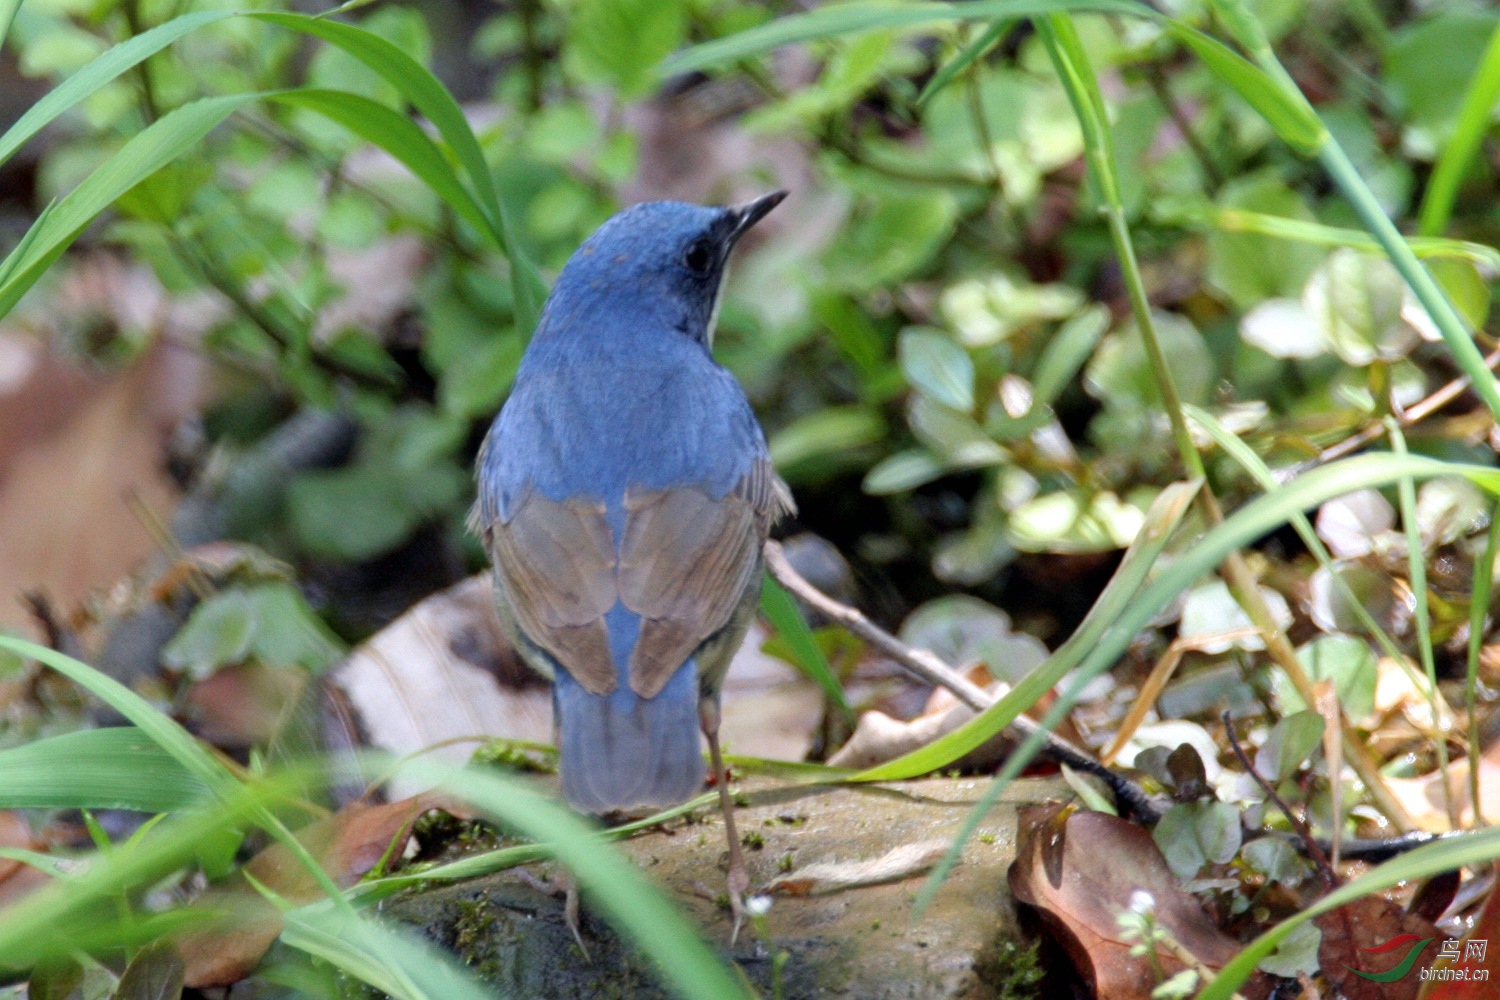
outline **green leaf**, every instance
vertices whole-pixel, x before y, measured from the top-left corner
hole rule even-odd
[[[145,812],[166,812],[203,799],[208,791],[204,783],[135,727],[118,727],[79,731],[42,739],[0,752],[0,809],[130,809]]]
[[[1271,125],[1281,140],[1298,152],[1310,156],[1316,154],[1328,140],[1328,133],[1314,111],[1299,92],[1290,92],[1268,73],[1241,57],[1213,38],[1174,20],[1168,20],[1165,25],[1172,35],[1189,47],[1218,78],[1237,92]]]
[[[1448,223],[1460,184],[1489,128],[1491,112],[1500,96],[1500,23],[1492,31],[1478,68],[1468,86],[1450,141],[1444,144],[1429,180],[1420,211],[1418,231],[1425,236],[1434,237],[1442,233]]]
[[[0,267],[6,278],[0,285],[0,318],[7,314],[27,291],[99,213],[132,188],[202,140],[233,111],[258,98],[259,94],[243,94],[197,100],[175,109],[133,137],[92,174],[56,204],[53,210],[34,224],[25,244],[16,248]]]
[[[1400,274],[1392,263],[1382,257],[1372,257],[1347,248],[1334,251],[1309,280],[1302,299],[1304,309],[1318,321],[1331,348],[1348,366],[1363,367],[1378,361],[1393,361],[1405,356],[1420,342],[1420,334],[1401,316],[1405,300],[1405,287]]]
[[[204,26],[235,15],[222,11],[204,11],[184,15],[134,36],[112,47],[60,85],[50,91],[15,122],[0,138],[0,163],[4,163],[25,143],[62,114],[117,77],[184,36]]]
[[[1255,760],[1256,771],[1274,787],[1292,777],[1318,746],[1323,735],[1324,725],[1322,717],[1313,710],[1293,713],[1278,721],[1257,752]]]
[[[566,49],[584,80],[613,82],[624,97],[640,96],[655,82],[654,68],[659,61],[677,48],[684,36],[687,17],[682,0],[583,0],[575,8],[568,26]]]
[[[280,937],[282,944],[313,956],[399,1000],[484,1000],[495,994],[460,965],[454,957],[411,929],[398,929],[366,916],[324,902],[284,912],[285,925]]]
[[[775,633],[785,642],[791,653],[793,662],[806,676],[820,685],[832,703],[851,724],[854,716],[848,703],[841,683],[805,621],[794,600],[768,573],[763,578],[760,607]]]
[[[886,457],[868,472],[863,481],[862,487],[865,492],[874,495],[887,495],[906,491],[925,484],[943,475],[946,469],[929,451],[918,449],[909,449]]]
[[[342,656],[343,646],[314,613],[299,592],[288,583],[276,582],[229,589],[200,602],[184,625],[163,650],[163,660],[170,666],[200,679],[223,667],[252,659],[272,667],[299,667],[318,672]]]
[[[1382,81],[1408,127],[1403,144],[1421,159],[1436,158],[1452,135],[1471,83],[1485,60],[1491,37],[1500,26],[1500,20],[1494,12],[1454,9],[1412,22],[1395,32],[1384,53],[1384,72]]]
[[[898,344],[899,361],[909,383],[938,402],[960,412],[971,412],[974,407],[974,366],[969,354],[941,330],[913,327],[902,331]]]
[[[827,458],[882,440],[886,425],[877,411],[862,406],[827,407],[800,419],[772,436],[769,444],[772,460],[778,468],[788,468],[816,459]]]
[[[1035,405],[1039,407],[1051,407],[1092,354],[1109,324],[1109,309],[1101,304],[1089,307],[1063,324],[1050,338],[1034,372],[1033,389]]]
[[[1208,238],[1208,279],[1225,292],[1236,306],[1248,310],[1273,297],[1297,298],[1303,285],[1325,256],[1317,247],[1287,243],[1247,228],[1224,228],[1211,232]],[[1219,197],[1220,212],[1241,213],[1228,218],[1243,219],[1244,215],[1273,216],[1296,223],[1315,223],[1312,211],[1275,173],[1263,173],[1238,179],[1226,184]]]

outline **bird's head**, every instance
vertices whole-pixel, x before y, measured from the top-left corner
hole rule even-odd
[[[647,202],[631,206],[609,219],[573,254],[556,281],[549,306],[571,313],[578,308],[628,323],[645,322],[665,326],[709,346],[729,254],[741,236],[787,196],[785,191],[778,191],[737,206],[711,207],[672,201]]]

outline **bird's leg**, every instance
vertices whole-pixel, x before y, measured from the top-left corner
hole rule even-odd
[[[718,791],[728,845],[727,889],[733,921],[730,944],[734,945],[745,916],[744,896],[749,887],[749,875],[745,864],[737,831],[729,788],[729,773],[723,762],[718,737],[720,710],[716,698],[704,698],[700,704],[700,723],[708,741],[711,765]]]
[[[592,961],[590,953],[581,935],[579,904],[579,892],[576,880],[566,868],[559,867],[550,878],[543,878],[524,868],[515,869],[518,880],[532,888],[550,895],[562,894],[564,898],[564,915],[566,923],[587,963]]]

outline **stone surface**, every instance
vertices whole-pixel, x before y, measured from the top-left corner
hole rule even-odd
[[[1005,874],[1014,856],[1017,804],[1069,796],[1060,780],[1017,781],[984,820],[924,918],[913,924],[911,910],[926,873],[825,894],[777,895],[764,920],[765,938],[748,925],[733,948],[728,947],[729,914],[711,898],[724,892],[725,845],[718,811],[700,812],[697,822],[645,833],[619,846],[675,896],[725,958],[736,962],[761,994],[795,1000],[847,997],[865,1000],[985,1000],[997,996],[1017,934]],[[593,960],[583,958],[562,917],[562,902],[514,871],[398,897],[384,904],[386,914],[420,927],[499,987],[502,995],[519,998],[667,998],[646,960],[617,939],[610,927],[584,907],[582,932]],[[753,889],[762,889],[790,870],[834,863],[841,866],[886,857],[895,849],[952,838],[988,784],[984,779],[941,779],[863,787],[784,787],[759,778],[741,789],[750,804],[736,810],[742,836],[759,845],[746,851]],[[780,988],[773,988],[773,958],[785,951]]]

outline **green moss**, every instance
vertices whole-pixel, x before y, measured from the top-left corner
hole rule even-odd
[[[1039,959],[1039,943],[1026,944],[1013,939],[1005,939],[997,943],[992,960],[988,963],[989,973],[985,977],[993,986],[995,1000],[1037,1000],[1041,996],[1040,985],[1044,975]]]

